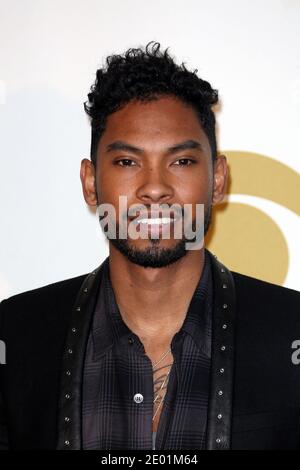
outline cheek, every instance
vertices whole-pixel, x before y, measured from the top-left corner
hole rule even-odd
[[[126,178],[120,178],[120,172],[114,172],[112,168],[107,168],[99,166],[99,169],[97,169],[96,179],[97,183],[97,190],[100,203],[109,203],[113,205],[118,212],[119,205],[119,196],[126,196],[129,204],[133,198],[134,192],[134,184],[129,182]]]
[[[206,203],[211,200],[212,194],[212,178],[208,172],[206,174],[202,173],[194,176],[187,181],[183,182],[177,186],[177,193],[182,201],[193,203]]]
[[[207,213],[208,208],[211,204],[213,191],[213,183],[212,172],[209,171],[205,172],[199,172],[196,176],[196,174],[191,178],[189,178],[189,181],[181,184],[178,189],[178,197],[183,204],[187,204],[191,205],[187,208],[188,220],[190,218],[204,221],[205,213]],[[197,206],[197,204],[202,204],[205,206]]]

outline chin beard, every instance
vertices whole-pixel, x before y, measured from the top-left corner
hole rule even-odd
[[[191,240],[184,238],[180,239],[172,248],[160,248],[160,239],[149,239],[150,244],[147,248],[141,249],[136,249],[128,239],[120,239],[118,235],[118,226],[117,228],[117,237],[109,240],[116,249],[125,256],[126,256],[129,261],[145,268],[159,268],[166,267],[174,263],[184,257],[187,253],[185,245],[188,241],[190,243],[195,241],[196,237]],[[212,208],[211,204],[205,214],[204,221],[204,237],[210,227]],[[195,222],[193,222],[193,230],[195,230]]]
[[[127,239],[113,239],[109,241],[115,247],[133,263],[146,268],[158,268],[165,267],[177,261],[187,254],[185,247],[185,240],[179,240],[175,246],[171,248],[161,248],[159,245],[161,240],[149,240],[151,244],[149,247],[142,249],[137,249],[131,245]]]

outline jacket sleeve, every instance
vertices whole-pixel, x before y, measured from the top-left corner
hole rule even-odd
[[[0,450],[9,450],[8,438],[8,434],[7,423],[5,413],[5,405],[3,400],[2,389],[2,372],[1,368],[6,367],[5,362],[5,344],[2,339],[2,331],[3,309],[3,302],[0,303]]]

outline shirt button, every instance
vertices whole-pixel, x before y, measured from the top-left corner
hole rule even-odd
[[[131,345],[135,344],[134,343],[134,339],[130,337],[128,340],[128,343]]]
[[[143,395],[139,393],[138,393],[136,394],[135,394],[133,398],[136,404],[137,403],[142,403],[144,399]]]

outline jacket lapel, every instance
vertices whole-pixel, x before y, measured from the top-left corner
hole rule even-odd
[[[211,259],[214,291],[213,296],[212,342],[211,377],[209,406],[208,413],[207,436],[207,449],[213,450],[222,449],[220,450],[230,449],[231,445],[232,403],[234,371],[234,356],[236,304],[234,279],[231,272],[210,253],[209,254]]]
[[[85,351],[99,286],[101,281],[103,262],[99,267],[87,276],[81,286],[72,310],[71,319],[67,335],[62,362],[60,390],[58,422],[58,429],[57,450],[78,450],[82,448],[82,385]]]
[[[207,449],[230,449],[231,443],[232,403],[234,366],[234,333],[236,305],[234,280],[230,271],[208,251],[211,261],[214,287],[213,302],[212,351],[210,393],[207,429]],[[73,308],[62,361],[61,380],[59,405],[57,450],[69,450],[82,449],[82,382],[85,351],[103,269],[103,262],[99,267],[88,275],[81,286]]]

